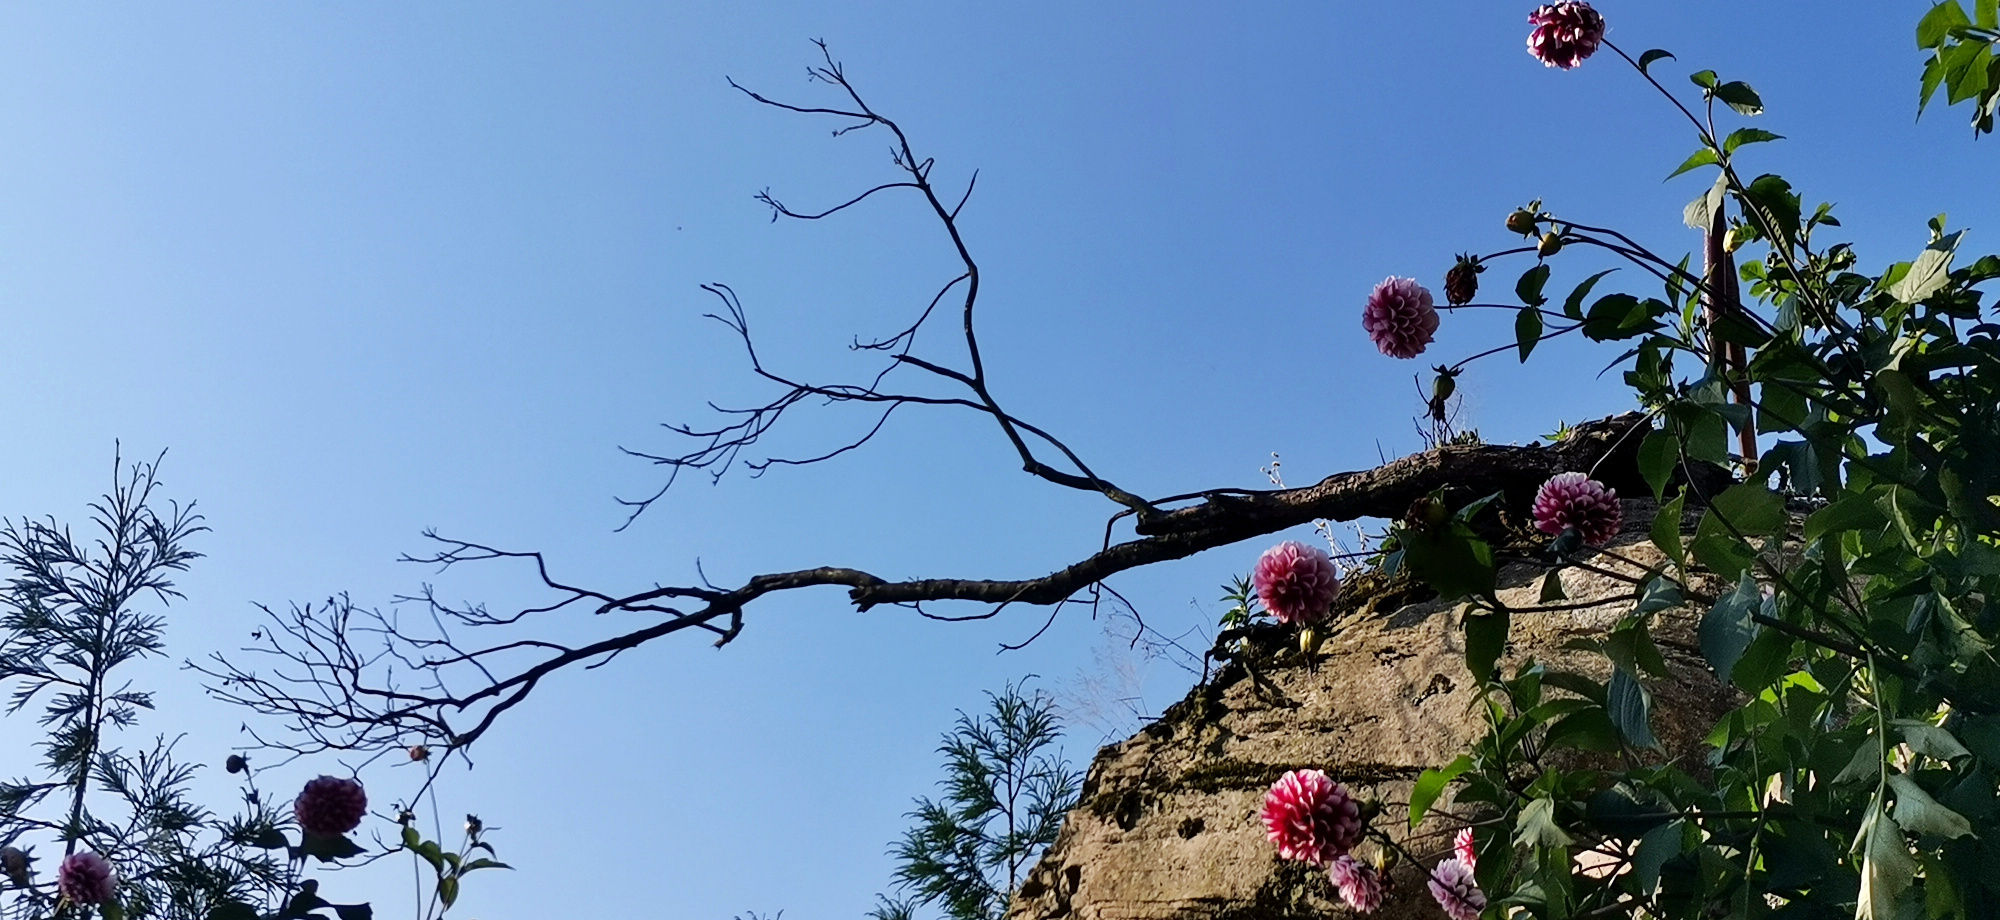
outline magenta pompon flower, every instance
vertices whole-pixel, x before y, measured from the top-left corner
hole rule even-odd
[[[1472,867],[1455,858],[1437,864],[1430,874],[1428,885],[1429,891],[1452,920],[1477,920],[1487,901],[1485,894],[1477,887]]]
[[[1338,575],[1328,554],[1319,548],[1294,541],[1285,541],[1265,551],[1254,566],[1252,582],[1261,604],[1282,623],[1311,623],[1323,617],[1329,612],[1339,587]]]
[[[1529,17],[1528,22],[1535,27],[1527,38],[1527,48],[1532,55],[1549,67],[1572,69],[1597,51],[1603,39],[1606,27],[1603,17],[1586,2],[1578,0],[1562,0],[1537,8]]]
[[[1269,838],[1276,846],[1282,858],[1324,865],[1345,854],[1360,841],[1364,830],[1358,802],[1343,785],[1332,780],[1322,771],[1310,769],[1286,772],[1267,792],[1261,814]]]
[[[1384,890],[1381,878],[1373,866],[1355,859],[1349,855],[1341,855],[1332,861],[1328,866],[1329,877],[1347,903],[1359,913],[1370,913],[1380,907],[1384,896]]]
[[[1431,293],[1414,279],[1392,276],[1379,283],[1368,296],[1363,315],[1363,327],[1382,354],[1408,360],[1422,353],[1432,341],[1440,322]]]
[[[338,837],[356,828],[366,814],[367,800],[363,786],[356,780],[323,775],[306,783],[294,803],[294,813],[301,829],[308,834],[320,837]]]
[[[1454,837],[1454,851],[1457,859],[1462,862],[1468,867],[1476,870],[1477,862],[1473,829],[1468,827],[1461,829]]]
[[[111,863],[97,853],[85,850],[68,855],[58,867],[58,890],[62,897],[75,904],[90,905],[100,904],[112,898],[117,882]]]
[[[1537,529],[1556,536],[1574,527],[1587,545],[1605,544],[1617,536],[1622,519],[1622,510],[1615,491],[1579,472],[1565,472],[1552,477],[1541,486],[1534,501],[1532,515]]]

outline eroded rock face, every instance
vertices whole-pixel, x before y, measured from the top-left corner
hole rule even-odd
[[[1263,793],[1286,769],[1321,768],[1362,796],[1403,803],[1419,773],[1463,754],[1485,731],[1464,659],[1456,605],[1432,601],[1381,612],[1353,611],[1321,650],[1316,666],[1307,667],[1293,654],[1276,654],[1252,670],[1233,664],[1132,739],[1102,749],[1091,766],[1080,805],[1009,907],[1009,920],[1272,920],[1351,914],[1321,871],[1278,859],[1257,817]],[[1702,664],[1693,634],[1699,612],[1683,609],[1664,613],[1653,630],[1674,679],[1646,682],[1654,696],[1653,729],[1669,752],[1701,754],[1701,738],[1738,701]],[[1578,609],[1514,615],[1505,668],[1529,658],[1604,679],[1609,668],[1599,654],[1561,648],[1571,639],[1603,636],[1631,607],[1631,585],[1572,567],[1563,576],[1570,604],[1598,602]],[[1404,864],[1393,874],[1394,890],[1378,916],[1389,919],[1444,916],[1424,889],[1421,869]],[[1628,501],[1616,553],[1644,567],[1660,560],[1645,537],[1655,509],[1650,501]],[[1538,571],[1524,564],[1501,571],[1502,599],[1512,607],[1536,607]],[[1449,828],[1432,821],[1404,839],[1415,854],[1449,855]],[[1407,812],[1391,804],[1376,825],[1401,832]],[[1600,559],[1601,566],[1636,573],[1633,564]]]

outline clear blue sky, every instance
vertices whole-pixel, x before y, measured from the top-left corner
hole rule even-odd
[[[1415,365],[1380,357],[1359,332],[1359,303],[1385,274],[1438,281],[1455,251],[1509,246],[1500,218],[1529,199],[1680,252],[1693,241],[1678,215],[1705,180],[1660,181],[1694,146],[1690,131],[1608,54],[1569,74],[1542,68],[1522,50],[1529,3],[1466,3],[1108,4],[768,3],[66,4],[0,10],[0,406],[0,513],[75,517],[108,482],[114,438],[133,456],[168,448],[169,495],[198,499],[213,528],[169,634],[177,660],[242,642],[258,601],[276,604],[344,591],[377,606],[433,576],[392,560],[427,528],[548,554],[562,577],[618,592],[691,579],[696,558],[717,582],[820,563],[859,566],[886,576],[1031,577],[1081,557],[1098,541],[1107,504],[1027,479],[993,429],[972,418],[909,411],[866,451],[819,467],[685,485],[625,533],[611,496],[651,490],[656,472],[614,448],[671,448],[657,422],[702,420],[704,403],[763,397],[697,284],[723,280],[741,292],[771,362],[823,376],[849,371],[848,337],[896,329],[954,269],[940,236],[910,200],[880,200],[833,224],[772,224],[750,195],[763,187],[804,208],[891,178],[884,138],[762,108],[726,88],[724,75],[789,100],[828,98],[802,76],[823,36],[879,110],[902,121],[948,188],[982,170],[963,224],[987,274],[983,340],[999,397],[1129,487],[1152,494],[1263,482],[1257,468],[1277,450],[1294,485],[1415,449]],[[832,589],[763,601],[728,650],[685,636],[549,682],[474,750],[479,766],[447,788],[446,809],[484,814],[517,872],[474,879],[462,915],[490,920],[575,916],[856,918],[885,885],[903,810],[936,779],[935,737],[987,690],[1031,672],[1059,692],[1103,665],[1103,625],[1072,613],[1026,652],[994,654],[1039,626],[1039,610],[951,626],[890,609],[857,616]],[[1703,66],[1755,83],[1772,111],[1758,123],[1790,138],[1748,155],[1839,210],[1870,265],[1912,256],[1944,209],[1981,252],[2000,239],[1990,141],[1974,144],[1958,109],[1914,121],[1919,3],[1602,3],[1613,38],[1633,51],[1669,47],[1668,86]],[[1528,366],[1483,362],[1464,379],[1470,421],[1492,440],[1511,441],[1628,407],[1624,391],[1594,376],[1616,351],[1564,344]],[[1217,586],[1263,548],[1245,544],[1117,581],[1163,631],[1213,622]],[[145,728],[189,733],[187,751],[220,761],[242,715],[195,695],[185,675],[162,666],[170,707]],[[1508,339],[1510,316],[1449,315],[1434,354],[1448,359]],[[495,571],[442,579],[442,593],[500,604],[532,599],[522,582]],[[810,452],[861,422],[839,412],[800,416],[772,446]],[[331,882],[395,917],[409,890],[400,868]],[[26,771],[28,723],[0,726],[0,774]],[[1154,664],[1143,706],[1155,713],[1185,690],[1185,677]],[[415,774],[371,773],[379,800]],[[1068,743],[1080,763],[1101,739],[1086,728]],[[1560,265],[1555,287],[1596,267],[1582,258]],[[309,776],[303,767],[266,779],[278,789]],[[1512,288],[1505,266],[1485,276],[1489,291]]]

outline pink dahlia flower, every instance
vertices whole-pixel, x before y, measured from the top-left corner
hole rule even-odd
[[[311,835],[322,837],[338,837],[356,828],[366,814],[367,800],[363,786],[356,780],[323,775],[307,783],[294,802],[294,813],[301,829]]]
[[[1329,877],[1345,901],[1359,913],[1370,913],[1379,908],[1385,895],[1381,878],[1373,866],[1356,860],[1350,855],[1340,855],[1329,866]]]
[[[1413,358],[1424,351],[1433,339],[1440,322],[1431,293],[1413,279],[1392,276],[1379,283],[1372,291],[1364,307],[1363,327],[1382,354],[1402,359]]]
[[[1473,830],[1468,827],[1460,830],[1454,838],[1454,851],[1458,860],[1462,862],[1469,868],[1476,869],[1477,863]]]
[[[1472,867],[1457,858],[1438,863],[1431,873],[1427,888],[1452,920],[1476,920],[1487,903],[1486,897],[1476,884]]]
[[[1622,518],[1622,510],[1615,491],[1579,472],[1565,472],[1552,477],[1541,486],[1534,501],[1532,512],[1536,527],[1544,533],[1559,535],[1569,528],[1575,528],[1586,544],[1597,545],[1609,542],[1618,534]]]
[[[97,853],[85,850],[69,855],[60,864],[58,874],[58,888],[60,895],[75,904],[93,905],[103,903],[111,898],[117,883],[113,869],[109,862]]]
[[[1288,771],[1267,791],[1262,810],[1262,819],[1269,837],[1283,858],[1324,865],[1347,853],[1362,838],[1363,826],[1359,813],[1359,804],[1343,785],[1333,781],[1321,770]]]
[[[1570,70],[1597,51],[1605,32],[1605,20],[1588,3],[1577,0],[1562,0],[1539,7],[1527,20],[1535,27],[1526,41],[1531,54],[1547,66]]]
[[[1294,541],[1286,541],[1270,548],[1261,555],[1253,570],[1253,584],[1261,604],[1283,623],[1311,623],[1323,617],[1329,612],[1339,586],[1337,573],[1328,554],[1319,548]]]

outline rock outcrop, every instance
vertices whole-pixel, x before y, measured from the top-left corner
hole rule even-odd
[[[1010,905],[1008,920],[1273,920],[1350,914],[1322,871],[1278,859],[1257,817],[1263,793],[1286,769],[1320,768],[1358,792],[1391,803],[1405,802],[1420,771],[1450,762],[1484,733],[1483,716],[1474,708],[1475,688],[1464,661],[1457,605],[1435,601],[1399,603],[1391,585],[1345,602],[1336,629],[1310,666],[1278,639],[1226,667],[1136,736],[1101,750],[1090,768],[1079,806]],[[1605,679],[1609,668],[1600,654],[1563,647],[1573,639],[1600,637],[1631,608],[1631,585],[1574,566],[1564,572],[1567,609],[1514,615],[1505,668],[1528,658]],[[1698,611],[1683,609],[1662,613],[1653,630],[1673,677],[1647,683],[1654,696],[1653,727],[1668,752],[1700,757],[1702,737],[1737,700],[1702,664],[1695,637]],[[1594,564],[1631,573],[1660,559],[1645,537],[1656,507],[1650,501],[1625,501],[1623,533],[1612,548],[1628,562],[1601,557]],[[1420,869],[1403,864],[1393,876],[1394,891],[1378,917],[1442,917],[1425,891]],[[1502,600],[1518,608],[1536,607],[1537,569],[1517,564],[1501,570]],[[1406,838],[1414,853],[1445,854],[1450,830],[1433,821]],[[1407,811],[1391,804],[1377,824],[1400,834]]]

